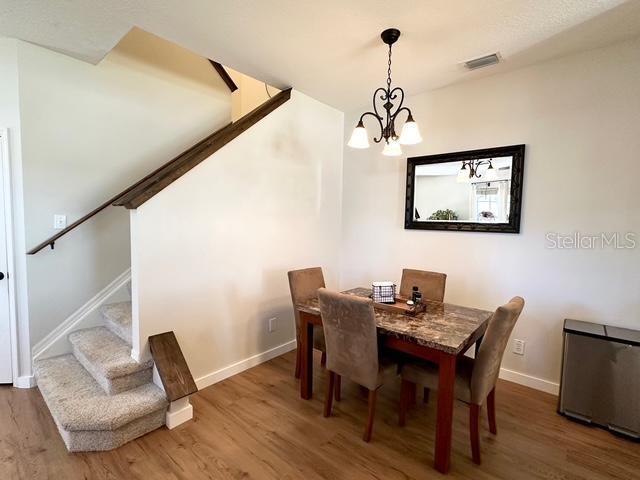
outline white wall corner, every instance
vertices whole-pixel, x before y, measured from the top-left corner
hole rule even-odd
[[[74,312],[51,332],[33,347],[33,360],[62,354],[70,352],[70,345],[68,344],[67,337],[69,333],[80,328],[88,328],[94,326],[100,325],[104,322],[98,312],[99,308],[108,302],[114,295],[125,290],[126,286],[130,279],[130,269],[127,269],[82,306]]]
[[[193,417],[193,408],[189,400],[189,396],[187,396],[170,403],[169,407],[166,414],[166,421],[165,421],[167,428],[172,429],[192,419]]]
[[[138,224],[137,219],[140,214],[137,209],[130,209],[130,237],[131,259],[131,285],[132,319],[132,344],[131,357],[138,362],[142,362],[143,358],[148,358],[144,353],[140,336],[139,292],[139,265],[138,242]]]

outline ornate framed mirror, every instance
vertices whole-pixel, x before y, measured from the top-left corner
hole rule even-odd
[[[407,158],[405,229],[471,231],[505,233],[520,233],[525,144],[484,149]]]

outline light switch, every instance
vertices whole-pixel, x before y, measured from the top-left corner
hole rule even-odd
[[[67,222],[66,215],[56,214],[54,216],[54,224],[53,228],[58,230],[66,228],[67,224]]]

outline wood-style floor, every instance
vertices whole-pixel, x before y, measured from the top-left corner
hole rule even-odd
[[[299,400],[298,382],[292,377],[294,354],[289,353],[201,391],[192,398],[196,419],[171,431],[163,428],[111,452],[75,454],[67,452],[38,390],[19,390],[8,387],[0,387],[0,479],[237,479],[439,479],[446,478],[432,469],[435,413],[435,401],[428,404],[419,403],[410,411],[406,428],[397,427],[398,382],[382,387],[372,444],[361,440],[367,409],[366,398],[355,385],[343,381],[343,399],[334,405],[334,417],[322,418],[324,371],[316,369],[315,396],[312,401]],[[472,463],[468,438],[468,406],[457,402],[455,409],[452,466],[449,478],[481,480],[496,479],[516,480],[527,479],[640,479],[640,444],[616,437],[602,430],[577,424],[556,414],[556,397],[501,380],[497,390],[498,435],[494,437],[488,431],[485,414],[481,434],[483,464],[479,466]]]

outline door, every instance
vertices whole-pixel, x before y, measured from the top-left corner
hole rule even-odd
[[[9,160],[7,157],[7,140],[2,130],[0,130],[0,245],[0,383],[13,383],[12,370],[11,335],[10,328],[9,283],[7,277],[8,256],[7,255],[7,232],[5,214],[5,180],[4,176],[8,169],[6,167]]]

